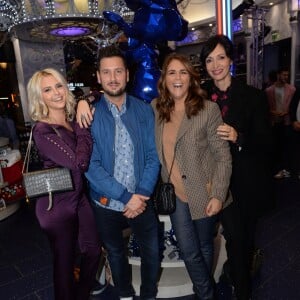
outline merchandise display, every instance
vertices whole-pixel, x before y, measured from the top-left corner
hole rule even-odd
[[[17,183],[15,183],[1,188],[0,191],[0,199],[3,199],[7,205],[14,202],[24,198],[25,196],[25,191],[23,186],[21,182]]]
[[[21,159],[21,154],[19,150],[12,150],[8,147],[1,147],[0,158],[1,181],[0,188],[0,220],[2,220],[9,216],[18,210],[20,206],[20,200],[24,199],[25,195],[25,191],[22,182],[22,169],[23,163]],[[2,137],[0,141],[3,141]]]
[[[18,200],[22,199],[25,195],[24,189],[22,183],[22,168],[23,164],[21,159],[21,155],[19,150],[12,150],[8,148],[6,149],[2,149],[0,156],[0,163],[2,175],[3,184],[0,190],[0,197],[8,204]]]

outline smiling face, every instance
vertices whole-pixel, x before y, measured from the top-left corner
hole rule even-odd
[[[232,62],[232,61],[226,54],[225,50],[223,46],[219,44],[217,44],[217,45],[213,51],[208,55],[205,61],[206,67],[206,69],[209,75],[214,81],[215,85],[218,86],[222,85],[229,86],[231,81],[230,67]]]
[[[176,59],[172,59],[174,60],[171,60],[167,68],[166,73],[166,79],[165,77],[166,86],[171,96],[174,100],[175,102],[178,101],[184,101],[186,98],[188,94],[188,90],[190,85],[190,75],[183,63]]]
[[[65,109],[67,93],[67,89],[64,84],[57,79],[52,75],[50,75],[42,77],[41,82],[41,92],[42,100],[46,105],[47,106],[49,111],[49,115],[55,111],[62,110],[64,111]]]
[[[289,79],[289,72],[287,71],[282,71],[278,74],[277,78],[278,78],[279,85],[280,84],[284,85],[284,84],[288,83]]]
[[[97,73],[98,82],[102,85],[103,90],[107,97],[110,101],[114,102],[118,100],[118,98],[122,98],[125,93],[126,85],[129,79],[128,70],[127,70],[121,57],[115,56],[113,57],[108,57],[102,58],[99,65],[99,69]]]

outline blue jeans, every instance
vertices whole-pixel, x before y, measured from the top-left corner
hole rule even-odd
[[[216,220],[217,220],[216,216],[193,220],[191,218],[189,208],[187,203],[183,202],[177,198],[176,201],[176,211],[170,215],[171,221],[178,244],[181,255],[193,284],[193,288],[195,293],[201,300],[214,299],[214,292],[212,275],[213,251],[214,244],[213,243]]]
[[[96,218],[97,228],[101,239],[108,253],[108,258],[111,268],[114,285],[118,291],[119,297],[128,297],[136,295],[132,285],[132,276],[131,267],[128,262],[126,247],[122,233],[123,229],[129,226],[134,234],[140,248],[141,262],[141,277],[140,298],[143,299],[155,298],[157,293],[157,283],[160,264],[158,238],[158,221],[154,210],[152,201],[148,200],[146,210],[135,218],[131,219],[125,218],[122,213],[108,209],[99,207],[92,203],[93,210]]]

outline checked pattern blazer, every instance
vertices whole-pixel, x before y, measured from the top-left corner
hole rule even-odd
[[[217,133],[217,127],[223,123],[220,111],[218,105],[210,101],[205,101],[205,106],[198,114],[189,119],[185,115],[180,126],[176,141],[176,160],[180,170],[188,200],[188,203],[192,219],[198,219],[206,217],[205,212],[206,206],[211,198],[213,197],[223,202],[223,208],[227,207],[232,201],[232,199],[228,190],[231,174],[231,156],[228,142],[221,140]],[[162,180],[166,183],[168,176],[168,172],[164,163],[162,141],[162,135],[164,122],[159,121],[157,112],[155,108],[156,104],[156,100],[151,102],[155,112],[155,123],[156,145],[160,161],[162,165],[161,172]]]

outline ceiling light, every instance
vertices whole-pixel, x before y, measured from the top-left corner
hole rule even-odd
[[[6,0],[0,0],[0,15],[1,31],[8,31],[17,38],[32,41],[45,40],[49,41],[57,39],[75,39],[86,35],[93,36],[99,36],[106,22],[102,15],[103,10],[107,10],[115,12],[124,17],[127,21],[133,16],[133,12],[128,9],[124,0],[109,0],[105,1],[97,0],[35,0],[37,1],[27,0],[16,1]]]

